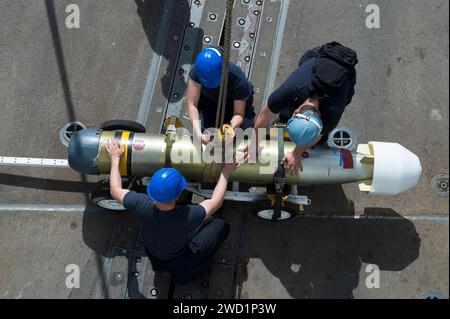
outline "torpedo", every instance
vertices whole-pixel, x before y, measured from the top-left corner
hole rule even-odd
[[[127,131],[110,131],[99,129],[85,129],[72,136],[69,146],[68,161],[71,168],[80,173],[88,175],[108,175],[110,170],[110,160],[104,146],[108,139],[115,138],[125,145],[125,152],[120,161],[120,172],[122,176],[135,177],[151,176],[158,170],[164,167],[172,167],[178,170],[192,182],[214,183],[219,175],[221,168],[221,163],[203,161],[204,155],[198,153],[205,152],[205,146],[197,148],[191,137],[178,135],[168,139],[167,135],[146,134]],[[299,171],[297,175],[286,175],[286,184],[304,186],[352,183],[358,183],[361,191],[374,195],[386,195],[395,196],[416,186],[420,178],[422,171],[420,160],[416,155],[399,144],[383,142],[370,142],[366,144],[359,144],[353,151],[326,147],[317,147],[304,153],[302,161],[303,171]],[[242,182],[258,185],[267,185],[272,183],[279,163],[272,161],[242,164],[230,177],[231,181]],[[278,158],[279,145],[267,140],[261,142],[262,150],[260,158]],[[289,141],[283,141],[282,149],[284,153],[293,150],[294,144]],[[236,150],[242,149],[248,141],[243,141],[241,145],[236,145]],[[176,155],[182,153],[190,156],[181,158]]]

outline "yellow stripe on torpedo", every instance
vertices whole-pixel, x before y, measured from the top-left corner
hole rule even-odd
[[[127,169],[128,149],[129,144],[129,140],[131,133],[132,132],[124,131],[122,134],[120,144],[125,146],[125,151],[120,160],[119,170],[122,177],[124,177],[128,175]]]

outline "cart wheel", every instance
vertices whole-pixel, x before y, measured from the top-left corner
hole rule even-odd
[[[100,128],[107,131],[121,130],[132,131],[130,132],[140,133],[144,133],[146,132],[146,128],[142,125],[139,123],[133,121],[127,120],[112,120],[102,123],[100,127]]]
[[[114,199],[112,197],[110,194],[109,190],[98,190],[100,191],[96,191],[91,194],[91,199],[93,203],[99,207],[107,210],[116,211],[125,211],[126,209],[125,207],[120,204]]]
[[[265,201],[258,204],[254,211],[254,214],[259,218],[263,220],[272,222],[272,218],[274,213],[274,209],[269,201]],[[299,214],[298,210],[293,207],[289,203],[285,203],[285,207],[283,207],[281,211],[281,215],[277,222],[280,222],[290,220],[294,218]]]

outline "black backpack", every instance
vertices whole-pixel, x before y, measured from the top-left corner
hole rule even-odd
[[[342,90],[346,90],[347,100],[347,106],[350,102],[354,94],[354,87],[356,83],[356,71],[355,67],[358,63],[357,53],[353,50],[337,42],[333,41],[319,47],[307,51],[300,61],[299,65],[310,59],[315,57],[316,61],[312,69],[312,85],[311,90],[316,94],[321,95],[326,97],[330,97],[336,94],[341,96]],[[346,88],[344,89],[343,84]]]
[[[354,70],[354,68],[358,63],[357,53],[353,50],[337,42],[333,41],[323,45],[319,51],[318,59],[325,58],[331,59],[349,69],[350,70]]]

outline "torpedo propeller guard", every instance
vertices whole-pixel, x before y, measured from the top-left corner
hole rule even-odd
[[[359,183],[360,190],[375,195],[388,195],[395,196],[416,186],[420,178],[422,171],[421,163],[417,156],[399,144],[380,142],[371,142],[367,144],[359,144],[356,151],[318,147],[304,153],[302,163],[303,171],[294,176],[286,174],[286,185],[317,185],[355,183]],[[180,171],[187,179],[197,182],[214,183],[220,174],[221,164],[190,161],[173,161],[174,155],[184,152],[189,152],[191,158],[203,159],[201,152],[205,152],[205,145],[201,150],[193,144],[192,138],[176,136],[169,142],[166,135],[156,135],[123,131],[106,131],[98,129],[86,129],[77,133],[70,139],[68,160],[71,168],[80,173],[90,175],[110,174],[110,160],[104,145],[109,138],[115,138],[125,145],[125,152],[120,161],[120,172],[122,176],[142,177],[151,176],[158,170],[166,166],[170,166]],[[266,163],[246,164],[241,165],[231,176],[229,180],[259,185],[266,185],[272,183],[278,163],[275,161]],[[261,158],[278,158],[278,146],[263,140]],[[293,143],[284,141],[284,153],[291,151],[294,147]],[[239,145],[237,149],[242,149],[243,145]]]

